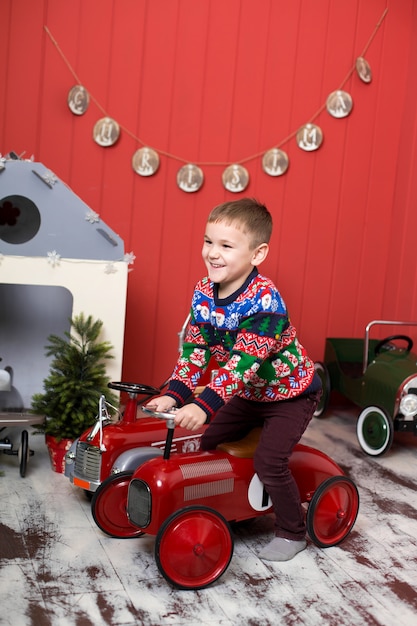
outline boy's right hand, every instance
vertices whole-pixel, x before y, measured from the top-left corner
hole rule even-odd
[[[168,412],[173,408],[177,406],[176,401],[172,398],[168,396],[158,396],[160,397],[153,398],[145,405],[147,409],[154,411],[161,412]]]

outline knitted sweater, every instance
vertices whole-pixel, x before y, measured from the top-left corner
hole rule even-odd
[[[216,361],[219,367],[217,375],[192,402],[201,407],[209,418],[234,395],[251,400],[269,402],[293,398],[304,392],[311,385],[314,375],[314,365],[297,339],[296,331],[289,319],[284,301],[272,281],[261,275],[255,267],[241,288],[225,299],[218,299],[218,286],[205,277],[196,285],[192,300],[190,324],[183,345],[181,354],[175,367],[166,393],[181,406],[188,400],[212,358]]]

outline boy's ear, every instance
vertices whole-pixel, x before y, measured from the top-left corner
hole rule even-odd
[[[269,246],[267,243],[263,243],[258,246],[257,247],[254,251],[252,259],[252,265],[258,265],[263,262],[266,258],[268,254],[269,250]]]

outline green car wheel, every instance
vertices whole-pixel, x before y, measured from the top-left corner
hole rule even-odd
[[[394,429],[392,418],[382,409],[376,406],[368,406],[360,414],[357,423],[357,436],[361,447],[367,455],[376,456],[380,456],[390,449],[393,441]]]

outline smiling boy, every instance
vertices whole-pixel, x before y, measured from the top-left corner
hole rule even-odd
[[[209,215],[205,232],[202,255],[208,274],[196,285],[192,299],[190,325],[178,360],[165,395],[151,400],[148,407],[158,411],[167,411],[174,407],[182,407],[176,412],[175,423],[193,431],[205,423],[210,423],[201,440],[202,450],[213,450],[220,443],[242,439],[252,428],[262,426],[261,436],[254,458],[254,467],[271,499],[275,515],[275,536],[259,555],[261,559],[286,562],[306,547],[306,526],[297,486],[288,467],[289,457],[311,419],[321,394],[321,380],[315,375],[314,364],[299,341],[296,331],[289,318],[284,301],[273,282],[259,273],[258,266],[267,258],[272,230],[272,217],[265,206],[248,197],[216,206]],[[220,367],[216,376],[193,401],[186,405],[212,357]]]

